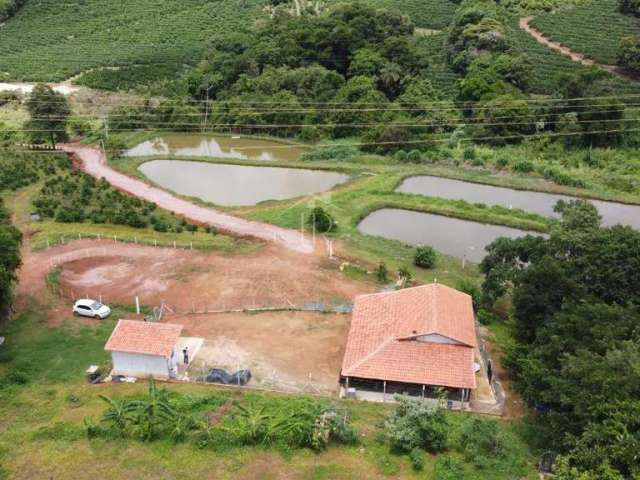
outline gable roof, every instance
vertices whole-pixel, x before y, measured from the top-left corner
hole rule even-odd
[[[166,357],[170,356],[182,331],[183,326],[175,324],[125,320],[120,319],[105,346],[105,350],[113,352],[119,352],[134,353]]]
[[[475,322],[471,296],[437,283],[398,291],[359,296],[355,300],[350,330],[342,368],[342,376],[348,376],[461,388],[475,388],[475,375],[473,369],[473,349],[476,345]],[[451,345],[427,341],[418,341],[416,337],[423,337],[435,334],[451,340]]]

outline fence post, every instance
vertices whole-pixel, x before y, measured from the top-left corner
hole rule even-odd
[[[174,239],[173,244],[174,249],[178,247],[176,247],[176,242]]]
[[[118,242],[117,241],[117,237],[118,236],[114,235],[114,243]]]
[[[137,236],[134,236],[134,243],[137,244],[138,243],[137,240]]]
[[[50,246],[50,244],[48,236],[46,238],[46,245],[48,249]]]
[[[139,315],[140,315],[140,309],[139,298],[137,295],[135,298],[136,310],[136,314]]]
[[[193,242],[190,242],[190,250],[193,250]]]
[[[78,235],[78,239],[81,240],[82,239],[81,234],[79,231]]]
[[[154,247],[157,247],[157,239],[154,238]]]

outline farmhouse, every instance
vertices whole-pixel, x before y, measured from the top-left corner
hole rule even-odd
[[[113,375],[122,375],[136,377],[147,377],[152,376],[156,378],[165,379],[175,376],[178,366],[180,352],[178,343],[183,327],[182,325],[126,320],[120,319],[105,346],[105,350],[111,352],[113,367]]]
[[[341,371],[341,382],[348,393],[366,397],[366,392],[399,393],[434,397],[436,388],[445,388],[451,399],[467,401],[471,390],[477,387],[474,369],[474,349],[476,345],[475,322],[471,296],[446,286],[435,283],[397,291],[358,296],[355,300],[353,314]]]

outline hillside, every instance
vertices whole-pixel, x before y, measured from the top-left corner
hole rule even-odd
[[[238,30],[257,17],[262,4],[261,0],[223,1],[177,0],[116,0],[112,1],[96,0],[61,2],[54,0],[42,0],[27,3],[0,31],[0,81],[59,81],[94,67],[156,63],[163,64],[170,63],[177,64],[197,62],[204,51],[207,41],[213,33]]]

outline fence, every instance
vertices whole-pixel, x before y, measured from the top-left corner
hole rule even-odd
[[[72,232],[74,233],[56,234],[48,235],[31,243],[32,249],[37,251],[52,247],[65,245],[73,241],[91,239],[91,240],[108,241],[116,243],[124,243],[163,248],[168,248],[192,250],[194,249],[203,250],[209,250],[213,248],[212,244],[202,240],[192,240],[188,241],[180,239],[150,238],[142,236],[110,235],[106,235],[94,233]]]

